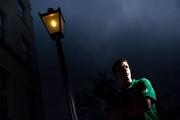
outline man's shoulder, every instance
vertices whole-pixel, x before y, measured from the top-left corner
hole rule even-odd
[[[141,78],[134,81],[138,84],[150,85],[151,84],[149,80],[146,78]]]
[[[146,96],[152,99],[153,101],[156,100],[156,97],[153,87],[148,79],[144,78],[140,78],[142,79],[138,79],[136,85],[136,89],[140,89],[142,94],[144,95],[142,96]]]

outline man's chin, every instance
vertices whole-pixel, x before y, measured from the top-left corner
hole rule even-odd
[[[124,78],[124,82],[131,82],[131,78],[129,76],[125,76]]]
[[[123,78],[128,80],[129,78],[129,76],[128,75],[124,75]]]

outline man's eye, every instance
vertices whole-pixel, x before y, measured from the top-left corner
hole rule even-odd
[[[117,68],[119,69],[117,70],[122,70],[124,68],[121,66]]]

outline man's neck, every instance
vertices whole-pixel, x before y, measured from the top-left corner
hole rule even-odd
[[[132,78],[128,78],[130,79],[124,80],[127,82],[124,82],[122,87],[125,89],[129,87],[130,86],[132,82]]]

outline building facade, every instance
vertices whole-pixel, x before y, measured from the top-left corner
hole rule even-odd
[[[30,12],[31,8],[29,0],[0,0],[0,120],[43,120],[43,113],[41,97],[41,90],[37,64],[35,48],[35,43],[33,35],[32,18]]]

